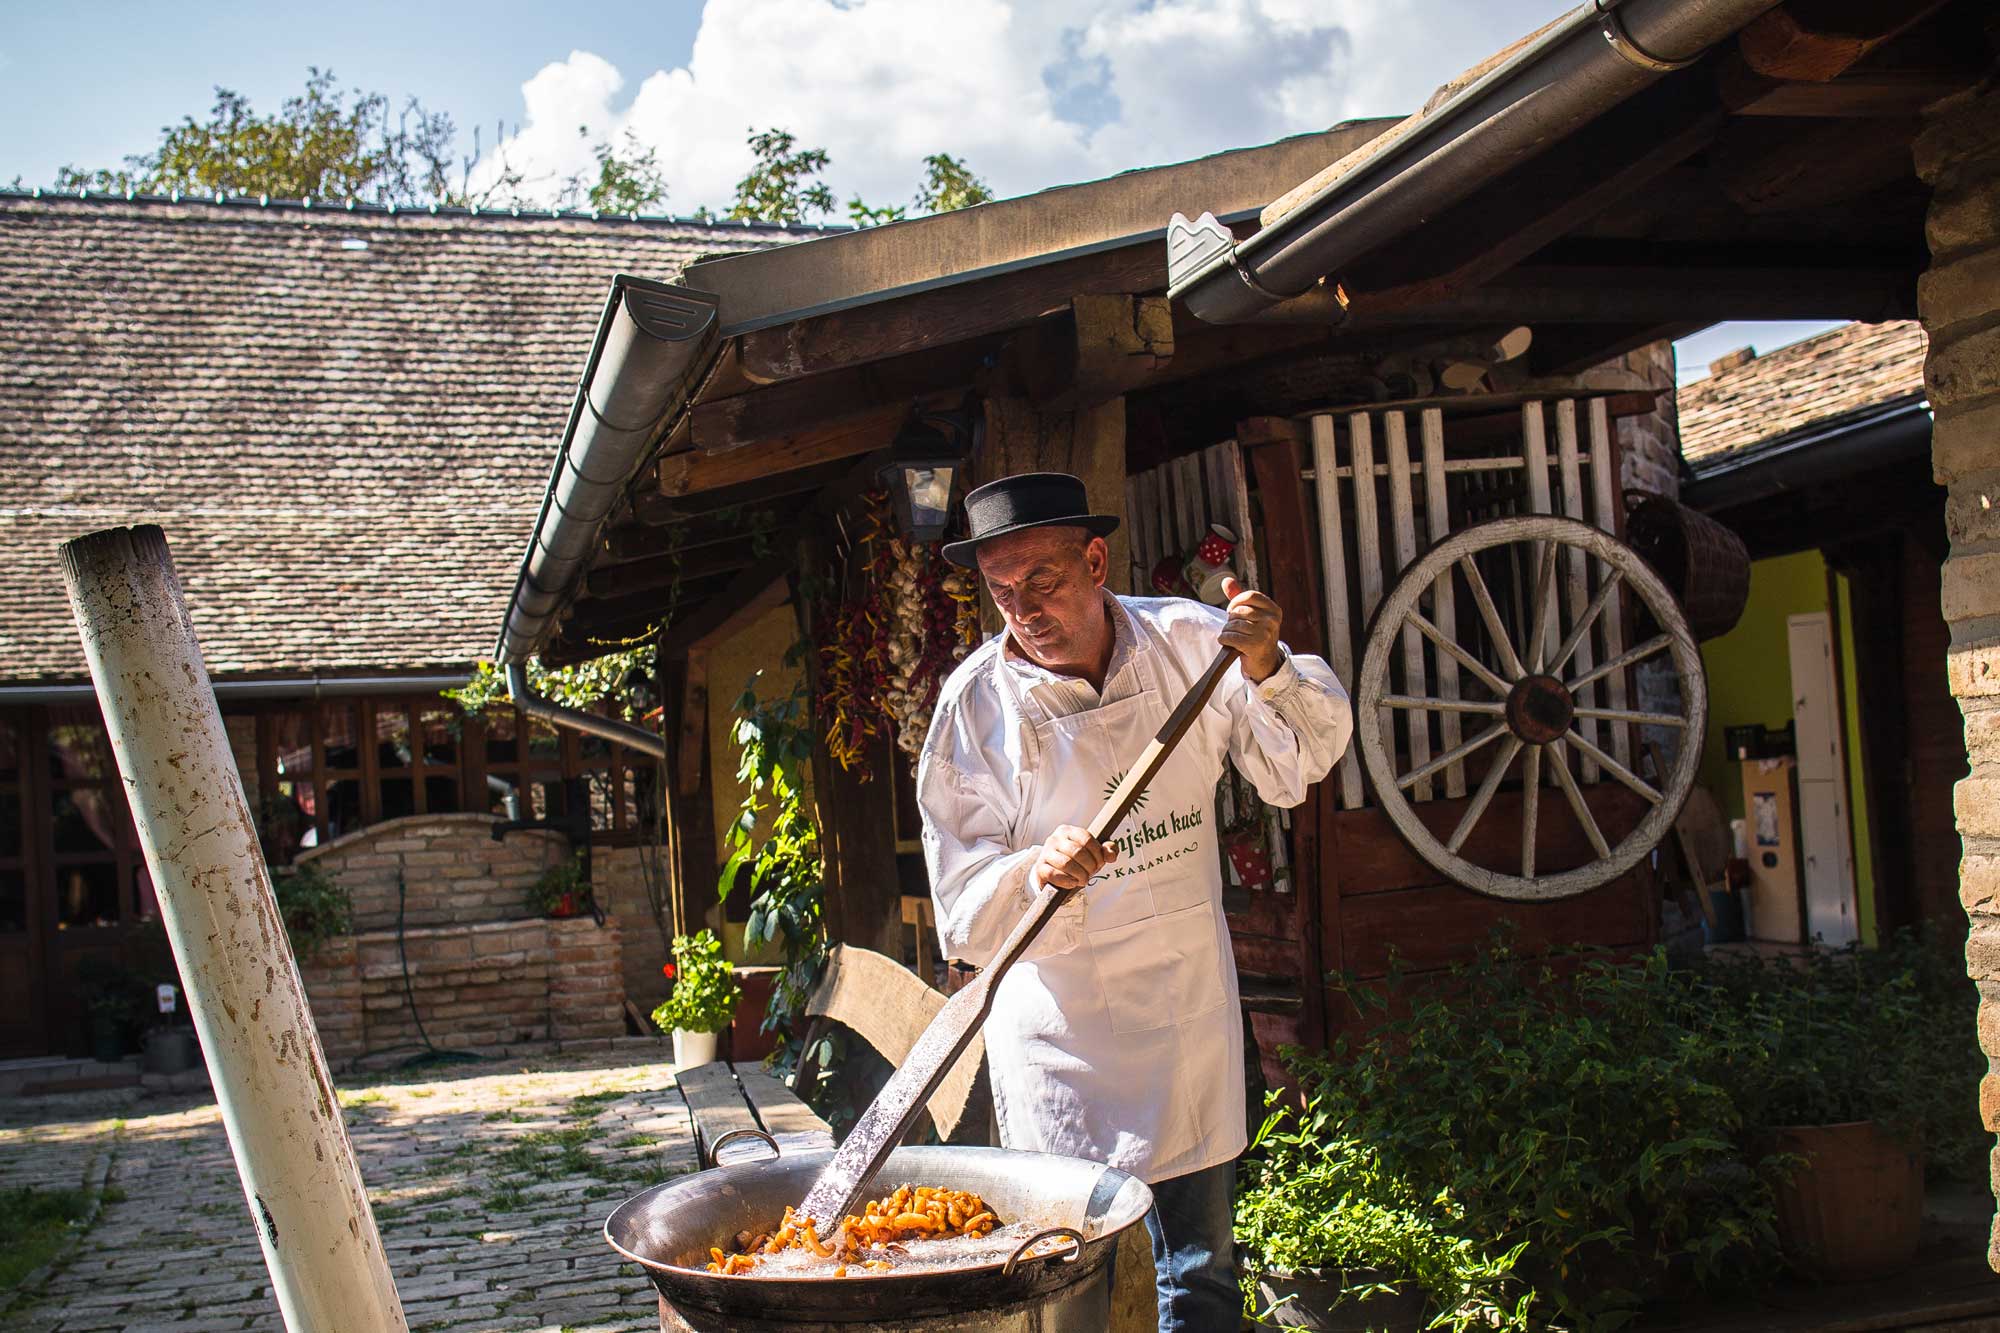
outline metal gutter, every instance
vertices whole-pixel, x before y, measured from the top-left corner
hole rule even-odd
[[[1591,0],[1553,23],[1449,96],[1333,166],[1265,210],[1263,228],[1241,242],[1210,213],[1193,222],[1177,213],[1169,226],[1169,295],[1183,300],[1197,316],[1212,323],[1239,323],[1274,305],[1310,292],[1324,280],[1336,286],[1341,267],[1395,240],[1667,74],[1683,68],[1775,4],[1777,0]]]
[[[460,687],[470,679],[470,672],[327,677],[315,673],[311,676],[212,681],[213,694],[221,701],[302,698],[334,698],[402,691],[425,693]],[[0,685],[0,706],[66,705],[91,703],[98,697],[92,685],[54,683],[35,685]]]
[[[615,276],[579,385],[495,650],[495,662],[502,667],[525,661],[540,650],[554,627],[556,614],[572,594],[611,511],[635,475],[664,424],[685,399],[692,373],[715,349],[719,301],[708,292],[622,275]]]
[[[1695,477],[1681,488],[1681,503],[1713,515],[1780,494],[1844,481],[1861,472],[1904,462],[1929,459],[1933,422],[1930,404],[1920,396],[1804,429],[1696,471]]]

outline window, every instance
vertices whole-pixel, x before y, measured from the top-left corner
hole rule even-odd
[[[481,811],[501,818],[560,819],[575,801],[588,810],[594,830],[619,833],[641,827],[640,800],[651,798],[652,763],[616,744],[553,727],[504,704],[472,718],[437,696],[383,696],[268,709],[258,717],[258,744],[264,802],[263,831],[267,854],[276,862],[377,821],[418,814]]]

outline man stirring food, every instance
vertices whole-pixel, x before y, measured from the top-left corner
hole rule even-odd
[[[919,764],[918,793],[938,930],[946,956],[986,965],[1045,883],[1078,890],[1001,982],[984,1033],[1003,1145],[1100,1160],[1146,1179],[1157,1201],[1147,1221],[1156,1263],[1161,1330],[1235,1330],[1242,1305],[1233,1274],[1231,1223],[1235,1159],[1247,1144],[1242,1023],[1222,891],[1214,796],[1226,756],[1272,806],[1295,807],[1342,753],[1353,725],[1343,688],[1321,658],[1291,653],[1279,639],[1281,610],[1270,598],[1228,581],[1226,610],[1183,599],[1122,598],[1105,589],[1114,517],[1090,513],[1082,481],[1064,474],[1033,474],[996,481],[967,495],[968,539],[944,546],[946,558],[979,571],[1006,628],[974,651],[944,684]],[[1096,810],[1222,644],[1242,654],[1143,799],[1101,845],[1076,823]]]

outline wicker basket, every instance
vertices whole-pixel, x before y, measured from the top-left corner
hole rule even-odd
[[[1748,597],[1750,561],[1743,541],[1728,527],[1671,499],[1628,490],[1627,542],[1658,572],[1679,601],[1697,640],[1708,640],[1729,632],[1739,620]]]

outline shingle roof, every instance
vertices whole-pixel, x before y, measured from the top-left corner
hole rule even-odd
[[[1730,456],[1772,443],[1796,431],[1924,393],[1923,371],[1926,342],[1921,326],[1912,320],[1876,324],[1852,323],[1777,350],[1679,389],[1677,396],[1682,454],[1697,473]]]
[[[0,193],[0,568],[0,680],[78,679],[85,673],[55,554],[61,540],[108,525],[147,521],[165,527],[210,668],[216,674],[456,667],[486,655],[541,499],[546,476],[613,273],[671,278],[698,255],[763,246],[802,234],[733,224],[509,216],[54,197]]]

